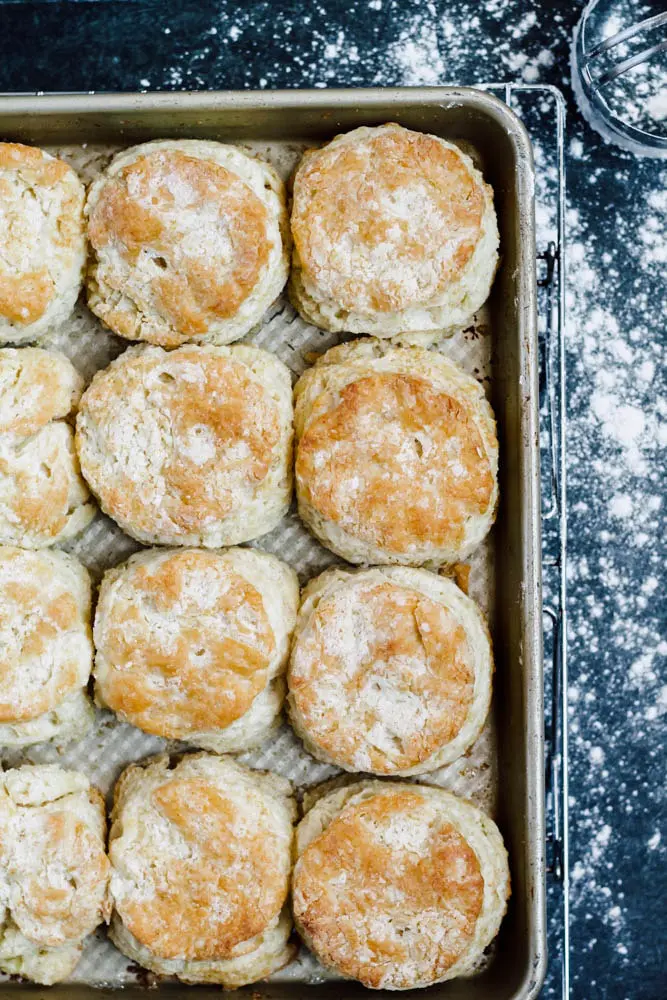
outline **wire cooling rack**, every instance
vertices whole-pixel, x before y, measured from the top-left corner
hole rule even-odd
[[[540,434],[542,486],[542,547],[545,655],[545,775],[546,779],[549,965],[545,993],[569,998],[569,898],[568,821],[566,550],[567,543],[564,332],[565,288],[564,243],[565,193],[564,147],[565,131],[565,101],[558,88],[536,85],[493,84],[483,87],[509,105],[523,121],[533,141],[536,173],[536,202],[539,352],[540,362]]]

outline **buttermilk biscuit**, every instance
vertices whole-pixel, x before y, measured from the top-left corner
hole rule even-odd
[[[23,437],[34,434],[51,421],[66,418],[78,404],[83,388],[83,379],[68,359],[59,352],[37,348],[0,348],[0,434],[12,434]]]
[[[92,723],[93,711],[86,689],[92,665],[93,651],[90,623],[91,603],[91,585],[87,571],[72,557],[57,551],[32,552],[13,547],[0,546],[0,746],[23,746],[45,741],[61,743],[80,737]]]
[[[84,938],[111,915],[108,888],[110,866],[105,852],[106,822],[103,796],[82,773],[65,770],[56,765],[23,766],[0,774],[0,970],[48,985],[66,978],[73,970],[81,955]]]
[[[290,723],[315,757],[350,771],[363,771],[383,775],[413,775],[433,770],[459,758],[478,737],[488,713],[491,694],[492,657],[489,633],[478,608],[453,582],[423,570],[400,567],[379,567],[355,573],[333,568],[311,582],[305,590],[294,638],[288,675]]]
[[[37,148],[14,143],[0,143],[0,317],[0,342],[16,343],[34,340],[51,328],[61,325],[70,315],[80,290],[86,251],[83,224],[84,187],[77,175],[66,163]]]
[[[369,339],[334,347],[300,378],[295,388],[296,480],[300,516],[324,545],[352,563],[444,564],[462,560],[482,541],[493,523],[496,508],[498,447],[493,414],[478,382],[440,354],[417,348],[397,348]]]
[[[127,768],[116,785],[109,845],[112,870],[111,890],[115,909],[109,936],[122,952],[147,969],[191,983],[218,983],[230,988],[257,981],[289,962],[294,952],[288,941],[292,927],[287,906],[295,809],[289,782],[275,775],[251,770],[225,757],[193,753],[171,768],[167,755]]]
[[[69,539],[82,531],[95,515],[95,507],[80,473],[74,446],[73,429],[64,420],[76,405],[81,394],[83,380],[66,357],[56,352],[34,348],[0,349],[0,543],[18,544],[27,548],[39,548]]]
[[[289,293],[296,307],[307,320],[327,330],[369,333],[429,344],[443,337],[443,332],[464,325],[488,297],[498,259],[498,233],[492,191],[470,159],[458,147],[438,137],[407,130],[393,123],[375,128],[361,127],[339,136],[319,150],[306,152],[295,174],[291,220],[294,249]]]
[[[297,856],[292,885],[294,919],[298,931],[323,964],[374,989],[408,990],[472,973],[500,927],[510,892],[507,852],[495,823],[476,807],[439,788],[408,784],[367,781],[330,791],[317,801],[297,827]]]
[[[280,293],[288,277],[289,239],[284,186],[270,165],[233,146],[201,140],[170,140],[145,143],[122,152],[92,185],[87,200],[88,233],[95,257],[88,279],[89,308],[115,332],[131,340],[142,340],[168,348],[191,341],[226,344],[248,333]]]
[[[95,669],[97,702],[147,732],[170,739],[180,739],[216,752],[244,750],[259,744],[277,724],[285,693],[284,675],[298,603],[298,581],[293,569],[273,556],[253,549],[232,549],[222,552],[191,550],[154,550],[134,555],[128,562],[108,572],[102,581],[95,619]]]
[[[155,347],[132,348],[96,376],[82,398],[77,421],[76,441],[83,474],[104,510],[131,536],[145,543],[220,547],[249,540],[270,531],[288,510],[292,486],[292,422],[291,381],[287,368],[270,353],[240,344],[231,348],[186,346],[170,353]]]

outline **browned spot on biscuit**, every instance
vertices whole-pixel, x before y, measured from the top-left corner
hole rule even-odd
[[[21,175],[30,183],[51,187],[59,183],[71,172],[71,168],[64,161],[54,158],[47,158],[40,148],[16,143],[0,143],[0,170],[13,171],[20,171]]]
[[[482,436],[468,407],[445,392],[432,388],[427,380],[412,375],[381,373],[362,378],[343,387],[337,397],[324,395],[317,400],[317,413],[307,425],[297,449],[296,472],[299,499],[358,539],[393,553],[408,553],[413,546],[452,547],[463,541],[467,519],[486,513],[493,498],[494,479]]]
[[[483,902],[484,882],[476,854],[454,825],[443,820],[421,795],[408,789],[379,794],[345,808],[306,849],[297,864],[293,889],[295,915],[322,960],[370,987],[408,988],[430,983],[442,977],[470,946]]]
[[[26,272],[15,275],[0,273],[0,313],[11,322],[20,325],[30,325],[42,316],[51,300],[55,286],[46,267],[36,271]]]

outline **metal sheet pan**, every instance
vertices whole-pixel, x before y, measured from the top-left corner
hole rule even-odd
[[[489,743],[477,750],[483,755],[491,747],[495,813],[510,852],[514,894],[491,959],[478,976],[433,987],[426,994],[438,1000],[524,1000],[537,994],[545,968],[542,668],[537,350],[532,158],[529,139],[515,115],[494,97],[471,89],[417,89],[181,94],[23,96],[0,98],[0,137],[63,149],[75,160],[83,154],[86,164],[104,163],[104,150],[154,138],[189,136],[247,143],[275,158],[282,149],[288,169],[290,149],[323,141],[344,129],[393,121],[473,146],[495,194],[501,237],[502,263],[488,308],[489,333],[477,349],[478,332],[445,342],[442,350],[468,366],[476,359],[489,366],[489,393],[499,423],[501,504],[492,543],[472,566],[482,600],[493,594],[491,613],[496,665],[493,725]],[[300,980],[298,966],[290,977],[237,992],[265,1000],[359,999],[369,993],[352,982],[330,981],[314,985]],[[289,310],[280,305],[254,340],[262,346],[271,347],[298,373],[314,345]],[[102,336],[85,309],[79,309],[68,343],[58,342],[88,374],[105,359],[82,356],[94,342],[99,351]],[[10,983],[0,985],[0,998],[59,996],[80,1000],[101,995],[81,981],[47,989]],[[265,754],[254,757],[253,763],[294,772],[293,746],[279,739]],[[96,569],[104,568],[104,557],[119,562],[121,549],[106,542],[93,553],[92,537],[77,544],[76,553]],[[442,777],[442,783],[465,793],[475,792],[460,769]],[[114,728],[115,740],[131,758],[152,750],[122,740],[124,727]],[[284,546],[288,531],[260,544],[295,562]],[[314,554],[298,558],[303,576],[319,571],[322,563]],[[136,982],[124,982],[123,996],[134,999],[144,994]],[[165,995],[183,996],[191,990],[182,985],[164,984]],[[198,987],[197,998],[219,997],[219,988]],[[317,779],[316,771],[301,767],[306,783]],[[97,537],[106,538],[104,520],[96,525]],[[102,736],[99,761],[109,761]],[[114,353],[111,337],[104,349]],[[117,770],[122,751],[112,763]]]

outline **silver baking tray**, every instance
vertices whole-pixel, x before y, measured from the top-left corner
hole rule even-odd
[[[149,139],[188,136],[240,143],[269,158],[286,177],[303,149],[356,126],[394,121],[462,143],[477,159],[494,190],[501,237],[502,261],[489,304],[468,328],[443,343],[441,350],[482,379],[497,415],[500,446],[500,504],[497,522],[489,541],[471,560],[471,591],[487,611],[493,636],[496,665],[494,703],[490,723],[467,758],[426,777],[473,799],[495,814],[509,849],[513,891],[508,913],[483,968],[473,977],[445,983],[418,994],[438,1000],[527,1000],[538,995],[546,964],[545,927],[544,764],[538,390],[533,165],[529,137],[513,111],[490,94],[465,88],[410,89],[172,94],[7,96],[0,98],[0,138],[34,143],[59,152],[90,181],[116,149]],[[83,769],[107,792],[123,766],[165,745],[101,712],[91,735],[60,755],[50,746],[2,757],[5,766],[25,760],[54,760]],[[146,996],[143,987],[157,983],[140,975],[99,933],[91,939],[72,981],[49,989],[6,981],[0,984],[0,1000],[31,996],[89,1000],[119,990],[129,1000]],[[357,984],[325,977],[306,953],[272,980],[230,994],[260,1000],[360,1000],[369,993]],[[296,376],[337,338],[306,325],[282,299],[249,339],[281,356]],[[127,346],[103,330],[81,302],[70,324],[51,343],[67,353],[87,378]],[[251,764],[283,772],[300,788],[330,776],[334,771],[311,760],[286,727],[267,746],[243,757]],[[292,512],[280,527],[257,543],[291,562],[304,580],[322,570],[334,558],[313,541]],[[138,548],[102,516],[69,548],[97,575]],[[158,989],[166,996],[219,997],[220,989],[161,982]]]

